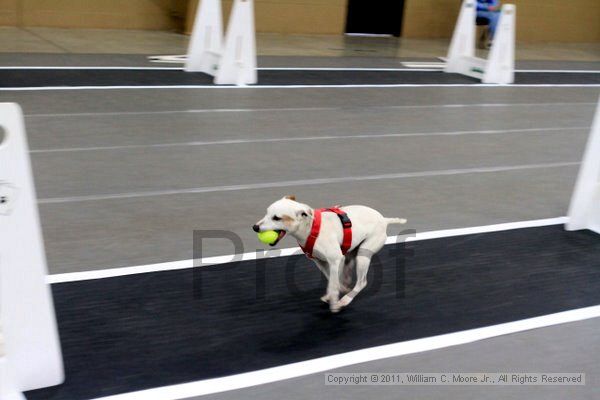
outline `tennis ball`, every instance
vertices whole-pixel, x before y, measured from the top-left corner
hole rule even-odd
[[[272,244],[276,242],[279,236],[279,233],[273,230],[269,230],[269,231],[258,232],[257,234],[258,238],[262,243],[267,244]]]

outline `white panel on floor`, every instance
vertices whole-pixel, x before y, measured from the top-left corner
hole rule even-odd
[[[573,195],[571,201],[569,212],[569,221],[566,225],[566,230],[574,230],[589,229],[600,234],[600,101],[599,101],[591,131],[587,144]]]
[[[63,364],[50,288],[46,282],[47,268],[42,234],[39,220],[37,204],[21,107],[13,103],[0,103],[0,291],[0,319],[6,357],[0,365],[1,370],[0,393],[17,390],[23,391],[61,384],[64,379]]]

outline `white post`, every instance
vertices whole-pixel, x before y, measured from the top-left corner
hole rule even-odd
[[[475,57],[476,29],[476,0],[464,0],[454,32],[447,57],[445,72],[463,74],[477,79],[481,79],[483,83],[509,84],[514,82],[516,15],[516,6],[509,4],[503,5],[498,27],[488,59]]]
[[[253,84],[257,82],[256,59],[256,45],[253,0],[235,0],[232,11],[225,40],[225,45],[220,62],[218,71],[214,79],[215,84],[231,84],[242,85]]]
[[[211,75],[215,75],[222,49],[223,33],[223,29],[221,0],[201,0],[197,10],[192,33],[190,39],[185,67],[185,71],[192,72],[203,72]]]
[[[0,399],[5,400],[26,400],[26,399],[19,389],[18,390],[16,380],[9,366],[8,358],[6,356],[0,359]]]
[[[42,235],[22,113],[20,107],[13,103],[0,103],[0,321],[6,357],[0,364],[0,393],[14,393],[15,389],[19,391],[26,391],[59,384],[64,380],[63,364],[50,288],[46,281],[47,269]]]
[[[511,4],[505,4],[502,8],[501,14],[493,43],[488,59],[482,83],[509,84],[514,83],[515,55],[516,27],[516,6]]]
[[[571,201],[569,212],[569,220],[565,228],[570,231],[575,230],[588,229],[600,234],[600,101],[599,101],[591,131],[580,169],[574,192]]]
[[[475,57],[476,33],[476,28],[475,24],[476,18],[476,0],[465,0],[462,4],[458,20],[457,21],[447,56],[447,63],[445,68],[445,72],[454,73],[460,73],[464,70],[462,57]]]

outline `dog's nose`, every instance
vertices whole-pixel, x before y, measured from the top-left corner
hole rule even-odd
[[[255,226],[254,224],[252,228],[255,232],[259,232],[260,228],[259,225],[255,224]]]

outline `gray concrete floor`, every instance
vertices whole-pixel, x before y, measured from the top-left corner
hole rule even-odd
[[[409,218],[409,227],[421,231],[561,216],[565,215],[577,170],[576,163],[580,160],[597,99],[597,88],[565,88],[348,88],[344,89],[140,90],[18,92],[0,93],[0,101],[19,101],[25,113],[51,273],[127,266],[192,258],[192,233],[194,229],[228,229],[242,237],[246,252],[261,247],[250,227],[272,201],[291,192],[312,206],[358,203],[372,205],[386,214]],[[424,173],[428,175],[311,185],[311,180],[322,178],[370,177],[398,173]],[[233,253],[228,241],[213,241],[204,256]],[[249,143],[200,145],[188,143],[236,140],[256,140]],[[270,183],[276,187],[257,189],[240,188],[239,185]],[[356,137],[343,140],[318,140],[313,137]],[[260,142],[266,139],[290,139],[296,141]],[[297,245],[289,239],[281,244],[288,247]],[[481,169],[498,167],[505,170],[487,171]],[[446,176],[447,170],[462,170]],[[483,107],[469,106],[483,103],[490,105]],[[191,189],[205,193],[185,193]],[[380,137],[388,134],[408,136]],[[155,191],[170,191],[159,196]]]

